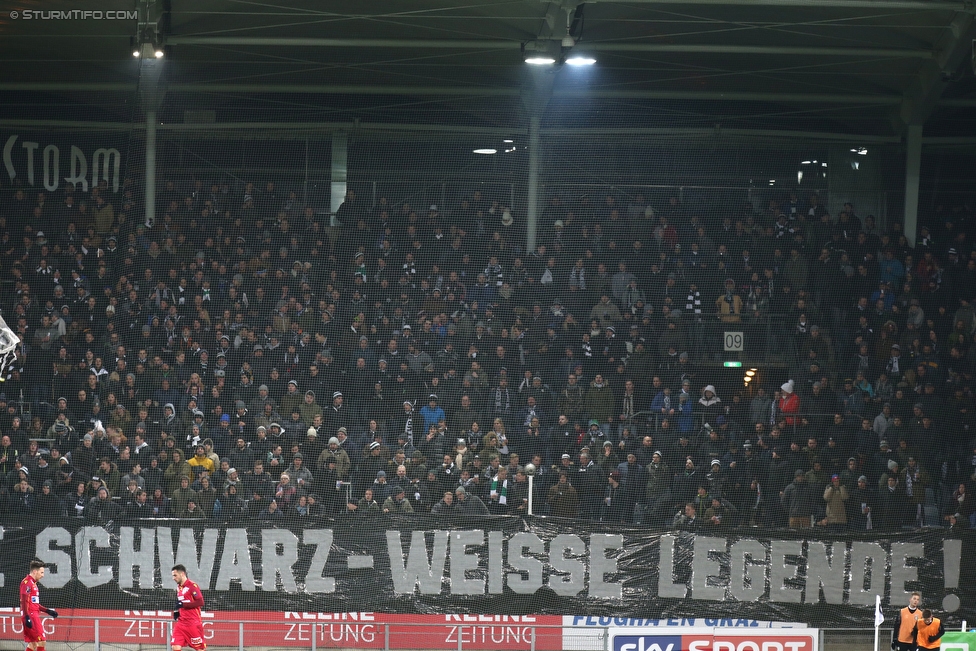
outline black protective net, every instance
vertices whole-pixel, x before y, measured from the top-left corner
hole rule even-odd
[[[189,560],[216,609],[580,615],[635,617],[745,617],[841,625],[871,624],[875,593],[893,610],[915,589],[951,619],[973,618],[975,604],[959,560],[970,554],[973,511],[972,379],[976,258],[970,244],[972,159],[966,153],[925,149],[917,241],[904,236],[904,146],[895,140],[700,128],[705,118],[663,101],[645,115],[633,102],[553,99],[537,130],[516,104],[495,97],[313,100],[297,93],[169,93],[147,121],[145,87],[120,96],[113,124],[72,123],[49,101],[43,125],[15,120],[5,127],[0,230],[3,318],[21,340],[0,384],[4,591],[8,597],[32,554],[49,561],[51,600],[81,608],[164,608],[170,603],[168,565]],[[493,125],[469,117],[475,101],[499,109]]]

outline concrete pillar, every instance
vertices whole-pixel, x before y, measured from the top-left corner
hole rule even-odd
[[[909,125],[907,129],[906,152],[906,168],[904,214],[904,230],[908,243],[913,246],[916,242],[917,232],[918,204],[922,138],[923,125]]]
[[[540,127],[541,119],[537,114],[530,117],[529,134],[529,160],[527,188],[526,235],[526,251],[531,252],[535,249],[538,229],[539,179],[539,167]]]
[[[331,146],[330,225],[337,226],[334,216],[340,205],[344,202],[347,191],[348,167],[347,155],[348,141],[348,134],[344,132],[334,132],[332,138]]]
[[[145,169],[144,179],[145,183],[144,193],[145,203],[145,223],[151,225],[155,223],[155,214],[156,166],[156,111],[146,111]]]

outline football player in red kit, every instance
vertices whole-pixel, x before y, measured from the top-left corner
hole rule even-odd
[[[23,639],[31,651],[44,650],[46,645],[46,639],[40,615],[43,612],[54,618],[58,618],[57,610],[41,605],[37,583],[45,576],[45,564],[37,559],[30,563],[29,573],[22,581],[20,585],[20,597],[21,617],[23,628]]]
[[[177,585],[177,600],[176,609],[173,614],[175,622],[173,626],[171,644],[173,651],[180,651],[185,647],[189,647],[197,651],[203,651],[207,648],[203,638],[203,630],[201,616],[201,610],[204,605],[202,591],[198,585],[187,578],[185,565],[177,564],[172,569],[172,577]]]

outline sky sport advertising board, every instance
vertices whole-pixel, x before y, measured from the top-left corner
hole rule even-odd
[[[610,651],[817,651],[817,629],[767,629],[695,628],[615,628],[610,630]]]

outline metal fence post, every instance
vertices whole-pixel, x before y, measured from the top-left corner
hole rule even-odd
[[[317,622],[313,622],[311,632],[311,651],[316,651],[317,647],[317,639],[316,639],[318,624]]]
[[[609,627],[604,627],[603,632],[603,651],[608,651],[609,641]]]
[[[462,651],[462,638],[463,626],[459,625],[458,628],[458,632],[457,647],[458,651]]]
[[[244,621],[239,622],[239,631],[238,629],[239,636],[239,640],[238,644],[239,648],[239,651],[244,651],[245,646],[244,639]]]
[[[95,651],[100,651],[100,620],[96,618],[94,621],[94,647]]]
[[[824,651],[825,647],[825,631],[822,629],[818,629],[818,643],[819,647],[818,651]]]
[[[537,630],[534,626],[531,630],[532,630],[532,634],[530,647],[530,651],[536,651],[536,638]]]
[[[384,624],[384,651],[390,651],[390,636],[389,623]]]
[[[167,651],[172,651],[172,624],[174,623],[170,619],[167,623],[167,630],[166,645]],[[95,650],[97,651],[97,646]]]

